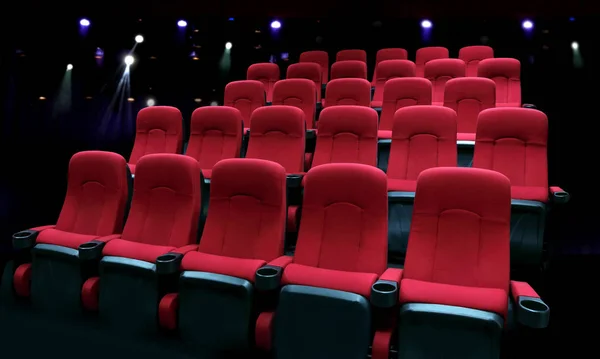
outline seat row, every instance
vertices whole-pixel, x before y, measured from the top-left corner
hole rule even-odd
[[[37,227],[13,235],[13,246],[20,254],[6,269],[2,285],[11,285],[17,297],[28,298],[35,309],[73,316],[83,310],[95,312],[116,331],[146,335],[159,329],[177,330],[185,345],[229,353],[255,347],[270,351],[275,358],[367,358],[388,358],[393,347],[401,358],[442,357],[497,357],[505,324],[514,313],[519,324],[540,329],[548,324],[549,308],[527,283],[509,280],[510,257],[511,185],[507,177],[495,171],[471,168],[435,168],[422,171],[417,180],[409,248],[404,269],[387,268],[388,187],[385,174],[371,165],[336,163],[315,167],[306,174],[302,217],[295,255],[283,256],[286,208],[286,170],[277,163],[255,159],[229,159],[218,162],[213,169],[207,218],[202,229],[198,230],[201,207],[201,171],[198,162],[189,157],[171,154],[146,155],[138,162],[131,204],[124,226],[120,231],[127,205],[130,179],[125,160],[117,154],[93,151],[75,154],[70,163],[66,198],[56,225]],[[514,310],[509,312],[509,297]]]

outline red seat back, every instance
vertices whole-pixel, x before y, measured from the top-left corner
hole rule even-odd
[[[508,58],[495,58],[481,61],[478,66],[478,76],[492,79],[496,84],[496,106],[501,107],[521,107],[521,97],[520,64],[519,60]]]
[[[242,81],[234,81],[226,85],[224,93],[224,106],[234,107],[239,110],[244,121],[244,127],[249,128],[251,115],[255,109],[265,105],[265,90],[263,85],[260,81],[252,80],[244,80]]]
[[[218,161],[229,158],[239,157],[241,148],[243,125],[243,119],[241,114],[237,108],[221,106],[207,106],[196,109],[192,114],[190,126],[190,135],[186,155],[196,159],[199,163],[202,170],[210,170]]]
[[[426,169],[436,167],[457,167],[456,135],[457,121],[456,113],[450,109],[438,106],[410,106],[398,110],[394,116],[394,124],[392,132],[392,141],[388,164],[387,174],[389,179],[410,180],[416,180],[419,174]]]
[[[331,68],[331,79],[350,78],[354,78],[367,79],[367,70],[366,63],[361,61],[353,60],[346,60],[342,61],[338,61],[333,64]]]
[[[130,156],[129,163],[135,165],[142,156],[155,153],[181,153],[182,147],[182,141],[183,121],[181,113],[178,109],[168,106],[154,106],[142,109],[138,113],[136,121],[136,134],[132,151]]]
[[[322,82],[321,67],[319,64],[311,62],[303,62],[301,63],[293,64],[288,67],[287,72],[287,79],[297,78],[301,78],[306,79],[313,81],[316,89],[317,97],[317,102],[321,102],[321,90]]]
[[[342,271],[361,272],[381,274],[387,267],[387,187],[386,176],[382,171],[374,167],[357,164],[338,164],[322,165],[309,171],[305,178],[303,212],[294,259],[295,263],[309,266]]]
[[[377,76],[377,66],[380,62],[388,60],[408,60],[408,53],[405,49],[401,48],[387,48],[385,49],[381,49],[377,51],[376,58],[375,69],[373,75],[372,82],[371,82],[374,87],[376,82]]]
[[[360,61],[366,63],[367,59],[367,55],[366,51],[362,50],[355,49],[352,49],[348,50],[340,50],[336,55],[336,62],[339,61],[346,61],[351,60]]]
[[[505,290],[508,296],[510,258],[510,221],[511,215],[510,182],[504,175],[493,171],[470,168],[445,168],[441,167],[424,170],[418,178],[403,278],[443,284],[473,287],[495,288]]]
[[[384,85],[382,109],[379,126],[379,130],[392,130],[394,114],[397,110],[408,106],[421,105],[431,105],[432,101],[432,86],[429,80],[423,78],[411,77],[390,79]]]
[[[69,163],[67,190],[64,202],[55,228],[62,231],[90,235],[104,236],[121,232],[123,225],[124,213],[129,194],[129,185],[130,177],[125,159],[116,153],[97,151],[85,151],[74,154]]]
[[[415,63],[416,65],[417,76],[422,77],[424,76],[424,70],[425,66],[429,61],[437,59],[444,59],[449,58],[449,52],[447,48],[443,47],[425,47],[417,50]]]
[[[475,133],[477,124],[477,119],[480,112],[486,109],[495,107],[495,85],[493,81],[485,78],[459,78],[451,79],[445,84],[444,102],[444,106],[452,109],[457,112],[458,132],[463,133]]]
[[[344,79],[335,79],[328,82],[325,95],[325,102],[324,107],[328,108],[329,107],[343,105],[370,106],[371,92],[371,87],[369,82],[365,79],[349,78]]]
[[[188,156],[169,154],[151,154],[143,157],[137,164],[132,201],[127,221],[122,236],[124,240],[154,245],[181,247],[196,242],[200,210],[200,193],[201,171],[198,161]]]
[[[329,57],[327,51],[307,51],[300,54],[299,62],[313,62],[319,64],[321,68],[322,80],[322,84],[327,84],[329,77]]]
[[[291,106],[270,106],[258,109],[252,114],[252,124],[250,128],[250,135],[246,158],[254,158],[272,161],[278,163],[284,167],[288,173],[296,173],[303,172],[305,149],[305,134],[306,124],[304,118],[304,113],[298,108]]]
[[[465,61],[467,67],[466,70],[466,76],[471,77],[477,77],[478,65],[481,60],[482,60],[494,57],[494,52],[492,48],[488,46],[469,46],[459,49],[459,59]]]
[[[377,166],[377,125],[378,119],[377,112],[369,107],[355,106],[333,106],[322,110],[318,124],[316,145],[313,158],[312,167],[329,163],[358,163]]]
[[[259,81],[263,84],[266,94],[266,101],[271,102],[273,94],[273,87],[276,82],[280,79],[280,70],[278,65],[273,63],[258,63],[250,66],[247,71],[247,80],[255,80]]]
[[[273,162],[256,159],[228,159],[220,162],[214,167],[212,175],[208,215],[199,246],[199,251],[210,254],[239,258],[260,259],[269,261],[283,254],[286,217],[286,174],[284,168]]]
[[[466,65],[465,65],[464,61],[457,59],[439,59],[429,61],[425,66],[424,77],[428,79],[432,82],[432,100],[433,104],[442,105],[444,100],[444,91],[446,82],[451,79],[465,76]]]
[[[383,101],[384,86],[387,81],[394,78],[413,77],[416,75],[416,66],[412,61],[406,60],[385,60],[376,65],[376,70],[377,78],[374,79],[375,83],[375,90],[372,101]]]
[[[297,107],[303,111],[307,129],[313,129],[314,127],[316,108],[316,89],[314,84],[315,83],[307,79],[289,79],[278,81],[275,85],[273,93],[273,105],[284,105]]]

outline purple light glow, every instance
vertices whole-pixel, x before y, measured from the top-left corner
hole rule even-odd
[[[90,25],[90,21],[89,20],[84,18],[85,19],[81,19],[80,22],[79,22],[81,26],[86,27]]]
[[[179,20],[177,24],[178,26],[182,28],[187,26],[187,22],[184,20]]]
[[[524,20],[522,24],[523,29],[527,30],[531,30],[533,27],[534,26],[532,21],[528,20]]]
[[[271,26],[272,29],[280,29],[281,27],[281,23],[279,21],[275,20],[276,21],[272,21],[270,26]]]
[[[432,26],[432,22],[429,20],[426,19],[421,22],[421,27],[424,29],[430,29]]]

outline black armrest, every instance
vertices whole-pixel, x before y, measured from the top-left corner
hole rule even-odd
[[[538,107],[533,104],[523,104],[522,107],[525,108],[534,109],[538,109],[536,108]]]
[[[36,239],[39,233],[38,231],[32,230],[24,230],[13,234],[12,239],[12,245],[14,249],[19,250],[24,250],[33,248],[35,245]]]
[[[314,140],[316,137],[316,131],[313,129],[309,129],[307,130],[306,131],[306,140]]]
[[[272,104],[272,102],[268,101],[264,104],[267,106],[271,106]]]
[[[78,253],[79,259],[84,261],[93,260],[99,260],[102,256],[102,251],[105,245],[105,242],[93,240],[79,245],[78,249]]]
[[[568,192],[564,191],[555,191],[557,192],[552,192],[552,201],[555,203],[560,204],[564,204],[570,201],[570,195]]]
[[[164,254],[156,258],[156,273],[160,275],[167,275],[176,273],[179,271],[181,262],[184,254],[171,252],[170,253]]]
[[[518,299],[517,308],[517,322],[527,327],[534,328],[546,328],[549,322],[550,312],[549,306],[540,299],[540,298],[524,296],[520,296]]]
[[[267,265],[260,268],[256,271],[255,278],[255,286],[257,290],[264,291],[269,291],[274,290],[279,288],[282,274],[282,268],[280,267]]]
[[[391,281],[384,280],[380,280],[372,285],[370,302],[374,307],[383,308],[390,308],[394,307],[397,303],[398,299],[398,283]]]
[[[370,98],[372,101],[375,91],[375,87],[371,87],[370,92]]]
[[[316,111],[319,111],[323,109],[322,104],[321,102],[317,102],[316,105]]]
[[[288,175],[287,176],[287,187],[290,188],[297,188],[301,187],[302,180],[303,176],[298,174],[290,174]]]

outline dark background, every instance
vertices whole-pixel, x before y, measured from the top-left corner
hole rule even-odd
[[[6,18],[2,25],[1,89],[2,93],[0,221],[0,248],[10,242],[10,233],[33,226],[55,223],[64,197],[68,160],[77,151],[96,149],[116,151],[128,158],[132,146],[136,112],[152,97],[158,105],[178,106],[187,122],[194,108],[216,101],[221,104],[225,83],[245,78],[246,67],[255,62],[277,61],[284,75],[288,64],[296,62],[302,50],[327,50],[333,63],[336,51],[346,48],[367,49],[371,77],[376,50],[387,47],[404,47],[413,61],[416,48],[424,46],[446,46],[454,58],[462,46],[484,44],[494,47],[497,57],[514,57],[522,61],[523,102],[535,104],[550,117],[549,182],[570,191],[573,200],[567,205],[553,210],[547,231],[553,250],[553,258],[542,291],[554,310],[547,349],[549,353],[559,349],[584,350],[590,344],[585,338],[597,315],[594,297],[599,275],[600,237],[596,171],[598,166],[597,101],[600,94],[595,84],[599,81],[596,30],[600,18],[592,16],[597,5],[582,1],[506,1],[497,5],[475,1],[403,1],[375,6],[376,2],[370,2],[361,7],[345,1],[260,2],[222,1],[212,3],[175,1],[165,3],[135,0],[123,4],[112,1],[71,7],[26,1],[15,4],[16,8],[34,10],[33,17],[26,19]],[[130,93],[117,96],[117,85],[123,73],[123,58],[133,47],[136,34],[142,34],[146,41],[135,48],[136,63],[130,69]],[[68,63],[74,64],[70,80],[71,95],[64,101],[65,88],[61,84]],[[426,15],[434,24],[428,41],[423,39],[419,23]],[[230,69],[223,68],[222,58],[226,41],[233,42]],[[92,22],[84,37],[80,32],[79,20],[83,16]],[[534,20],[535,28],[528,34],[520,27],[524,18]],[[282,28],[274,34],[268,25],[275,17],[282,22]],[[571,45],[572,41],[578,41],[581,58],[575,59]],[[177,19],[186,19],[189,25],[183,31],[176,26]],[[100,65],[95,56],[98,47],[104,54]],[[194,50],[197,60],[190,56]]]

